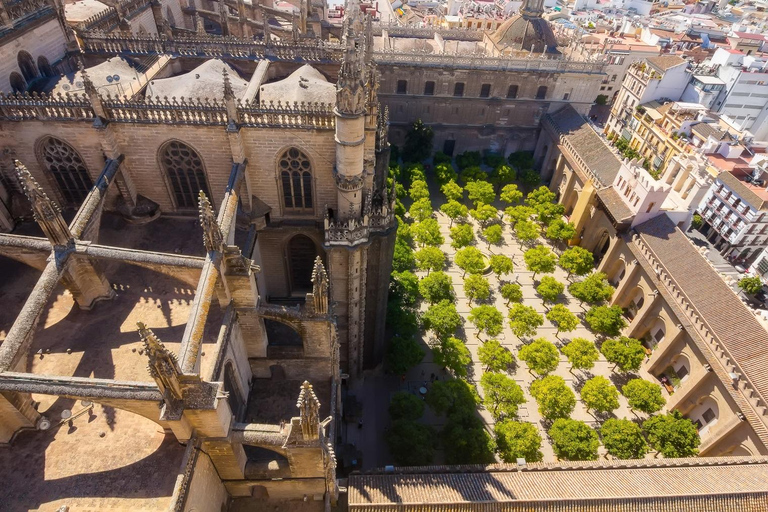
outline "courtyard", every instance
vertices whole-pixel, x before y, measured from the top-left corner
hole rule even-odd
[[[442,240],[437,246],[446,257],[442,270],[450,279],[455,297],[453,302],[462,322],[451,336],[460,340],[468,349],[471,361],[463,378],[485,399],[484,388],[480,381],[487,368],[480,361],[479,350],[491,337],[514,356],[516,362],[500,373],[514,380],[522,391],[525,401],[518,406],[516,414],[502,419],[533,425],[541,438],[541,460],[548,462],[558,460],[549,433],[554,419],[542,416],[536,399],[531,395],[531,385],[540,377],[520,356],[520,350],[535,339],[544,338],[558,348],[557,367],[546,374],[560,377],[575,396],[576,402],[568,418],[584,423],[597,433],[608,419],[626,419],[640,426],[650,415],[631,409],[621,390],[629,380],[640,378],[657,385],[665,399],[670,393],[658,385],[658,380],[640,369],[622,372],[599,351],[605,340],[618,337],[594,332],[585,321],[585,313],[591,307],[572,296],[568,285],[586,278],[572,275],[556,264],[553,271],[535,274],[527,268],[524,255],[527,250],[539,246],[545,247],[557,257],[568,248],[568,244],[547,238],[544,234],[546,227],[537,222],[540,235],[533,239],[519,241],[513,222],[503,211],[511,205],[499,200],[499,185],[492,204],[497,214],[488,221],[479,221],[470,214],[451,219],[440,208],[448,201],[434,175],[426,172],[432,212],[431,218],[436,220]],[[417,339],[425,355],[421,361],[400,376],[377,371],[366,376],[365,384],[353,391],[362,399],[365,428],[355,428],[349,423],[347,438],[360,449],[363,469],[391,464],[396,457],[387,451],[387,443],[382,443],[393,423],[386,411],[391,399],[403,391],[430,403],[429,394],[437,382],[461,377],[435,360],[434,347],[440,344],[433,331],[425,329],[423,323],[430,304],[422,298],[417,304],[420,321]],[[479,249],[486,258],[502,254],[512,260],[514,268],[510,274],[498,275],[486,268],[479,273],[491,285],[488,299],[469,299],[465,289],[465,278],[472,274],[457,266],[456,257],[461,248],[452,245],[451,228],[461,224],[471,226],[475,239],[467,246]],[[508,313],[516,301],[509,302],[502,297],[501,287],[509,283],[519,284],[522,294],[520,304],[533,308],[543,321],[534,334],[518,337],[511,328]],[[617,391],[618,407],[601,413],[589,410],[581,396],[583,384],[596,377],[604,377]],[[591,369],[575,369],[561,349],[577,338],[593,343],[600,354]],[[470,320],[470,314],[476,306],[491,306],[501,313],[503,320],[500,334],[493,336],[480,331]],[[545,316],[557,305],[562,305],[578,319],[577,327],[569,332],[562,332]],[[554,302],[546,302],[537,289],[545,275],[564,285],[564,289]],[[446,425],[446,415],[437,413],[427,405],[418,421],[440,432]],[[497,419],[481,401],[476,410],[486,431],[493,437]],[[501,239],[489,244],[482,231],[491,225],[501,226]],[[433,463],[456,463],[445,458],[444,445],[435,452]],[[460,202],[470,210],[477,207],[464,192]],[[438,269],[423,270],[413,269],[420,281]],[[596,452],[599,458],[612,458],[602,443]],[[418,222],[409,213],[405,218],[411,230]],[[409,209],[415,201],[405,196],[402,203]],[[427,246],[414,241],[414,253]],[[659,455],[649,446],[645,458]],[[624,311],[627,324],[631,318],[631,312]],[[516,181],[522,191],[526,186]]]

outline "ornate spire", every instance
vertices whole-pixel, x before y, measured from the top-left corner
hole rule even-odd
[[[179,377],[181,372],[175,355],[168,350],[164,345],[144,323],[138,321],[137,325],[139,334],[144,344],[145,350],[149,361],[147,367],[150,374],[155,380],[161,392],[167,397],[179,400],[183,398],[182,390],[179,381]]]
[[[297,404],[300,412],[300,418],[303,440],[307,441],[319,439],[319,411],[320,403],[313,390],[313,386],[307,381],[303,381]]]
[[[227,65],[225,64],[222,70],[223,77],[224,97],[225,99],[230,98],[234,98],[234,93],[229,76],[228,70],[227,69]]]
[[[203,229],[203,237],[204,245],[207,251],[221,251],[223,248],[223,237],[219,226],[216,220],[212,206],[202,189],[199,193],[199,217],[201,225]]]
[[[329,285],[327,273],[321,259],[318,255],[315,260],[312,276],[313,290],[312,294],[313,298],[314,313],[323,315],[328,313],[328,293]]]
[[[54,246],[65,246],[72,240],[73,236],[62,216],[59,208],[47,195],[24,165],[18,160],[14,160],[16,173],[22,188],[32,207],[34,218]]]
[[[206,36],[207,34],[204,27],[204,23],[202,17],[196,14],[195,15],[195,20],[196,34],[199,36]]]
[[[364,50],[365,40],[362,33],[361,10],[356,0],[348,0],[345,13],[343,42],[345,49],[337,83],[337,111],[342,114],[353,115],[360,115],[365,113],[365,103],[366,99],[365,90],[366,82],[365,61],[365,54]]]
[[[78,67],[80,72],[83,85],[85,91],[89,96],[97,92],[96,87],[90,79],[87,72],[82,59],[79,59],[78,63]]]

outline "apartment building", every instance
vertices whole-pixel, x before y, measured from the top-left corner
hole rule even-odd
[[[721,119],[738,131],[748,130],[758,141],[768,140],[768,57],[764,54],[757,54],[749,55],[740,50],[719,48],[708,63],[712,66],[717,68],[717,75],[725,84],[714,103],[713,110],[721,114]]]

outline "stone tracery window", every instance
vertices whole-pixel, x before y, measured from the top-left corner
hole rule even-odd
[[[278,163],[280,175],[280,179],[285,208],[292,211],[311,210],[313,206],[311,163],[305,154],[296,148],[290,148],[281,155]]]
[[[58,186],[65,203],[71,206],[80,205],[92,188],[93,184],[83,160],[74,148],[62,140],[52,137],[47,137],[40,145],[40,159],[43,166],[55,180]]]
[[[162,148],[160,159],[163,167],[168,176],[174,198],[177,208],[198,208],[198,193],[202,190],[210,199],[210,195],[203,166],[202,160],[195,150],[180,141],[171,141]]]

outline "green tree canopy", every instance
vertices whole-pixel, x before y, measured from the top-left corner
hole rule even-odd
[[[515,365],[515,358],[511,351],[501,345],[498,340],[492,339],[480,345],[477,350],[479,360],[487,372],[506,372]]]
[[[519,174],[519,181],[527,191],[535,187],[541,183],[541,177],[539,173],[531,168],[527,168],[522,170]]]
[[[565,209],[564,205],[557,203],[541,203],[534,206],[537,216],[537,220],[546,226],[549,226],[555,219],[561,219]]]
[[[467,367],[472,361],[470,351],[462,341],[452,336],[442,339],[432,348],[435,364],[442,366],[450,370],[455,375],[459,377],[466,377],[467,373]]]
[[[629,408],[649,414],[657,412],[663,408],[666,402],[662,394],[661,388],[658,384],[639,378],[631,380],[622,387],[622,394],[628,399]]]
[[[586,381],[581,390],[581,398],[586,407],[596,412],[603,413],[613,411],[619,407],[618,394],[618,390],[609,380],[602,376],[595,376]]]
[[[434,135],[431,127],[427,126],[419,119],[414,123],[406,134],[404,148],[403,146],[402,157],[404,162],[421,162],[430,157],[432,150],[432,144]]]
[[[572,367],[577,369],[586,370],[593,368],[594,364],[599,358],[599,354],[595,345],[592,341],[582,338],[576,337],[561,349],[563,353],[568,359]]]
[[[468,199],[477,206],[481,204],[489,204],[493,202],[496,196],[493,185],[485,181],[472,181],[466,184],[465,189],[468,194]]]
[[[497,189],[502,186],[510,183],[516,179],[517,175],[516,171],[510,166],[503,164],[496,166],[490,177],[491,182]]]
[[[393,457],[398,464],[408,466],[431,464],[434,456],[436,433],[431,427],[405,419],[401,419],[393,422],[390,428],[385,434],[385,440]]]
[[[468,318],[469,322],[473,324],[478,330],[478,337],[483,332],[490,336],[496,336],[502,332],[503,328],[503,318],[501,313],[494,306],[488,305],[481,305],[473,308],[470,312]]]
[[[576,402],[576,398],[571,388],[567,386],[563,378],[555,375],[550,375],[536,380],[531,385],[530,390],[531,394],[537,402],[539,411],[542,416],[547,419],[552,420],[560,418],[568,418],[574,409]]]
[[[444,243],[444,239],[440,232],[439,226],[437,220],[433,218],[428,218],[419,222],[412,227],[414,238],[421,246],[439,246]]]
[[[541,325],[543,325],[543,317],[532,307],[517,303],[510,308],[508,315],[512,332],[519,338],[534,336]]]
[[[551,273],[555,271],[556,257],[549,248],[543,245],[539,245],[528,250],[523,254],[527,269],[533,273],[533,279],[539,273]]]
[[[424,329],[432,330],[438,338],[445,339],[454,334],[455,332],[463,323],[461,316],[457,312],[456,307],[453,301],[444,299],[437,303],[430,305],[421,318]]]
[[[393,271],[391,276],[390,293],[398,296],[403,304],[407,306],[414,306],[419,299],[418,277],[410,271]]]
[[[643,423],[643,429],[647,437],[650,446],[668,458],[691,457],[697,455],[700,439],[698,432],[694,423],[688,419],[683,417],[679,411],[675,410],[670,413],[651,417]]]
[[[546,315],[546,318],[556,326],[557,330],[555,336],[557,337],[560,332],[572,332],[579,324],[579,319],[565,306],[561,304],[555,304]]]
[[[475,274],[479,274],[486,268],[486,262],[484,257],[480,250],[475,247],[470,246],[461,249],[456,252],[454,259],[454,261],[458,267],[464,271],[464,276],[466,273]]]
[[[561,267],[568,272],[568,278],[573,274],[581,276],[588,274],[594,269],[594,255],[589,251],[577,245],[566,250],[561,254],[558,262]]]
[[[421,179],[417,181],[413,181],[409,190],[409,196],[413,201],[417,201],[421,199],[428,199],[430,195],[427,183]]]
[[[498,214],[498,210],[491,205],[487,204],[479,203],[476,208],[469,211],[469,215],[476,220],[482,225],[487,224],[491,220],[497,218]]]
[[[560,218],[556,218],[549,223],[546,232],[546,237],[552,240],[562,242],[575,238],[576,232],[575,226],[571,222],[567,222]]]
[[[441,191],[449,201],[451,200],[460,201],[463,199],[463,195],[464,189],[460,186],[453,180],[441,186]]]
[[[493,224],[483,229],[482,233],[488,244],[489,249],[491,244],[496,245],[500,244],[502,240],[502,227],[497,224]]]
[[[466,151],[456,156],[456,162],[459,169],[465,169],[469,167],[479,167],[482,162],[482,154],[478,151]]]
[[[389,413],[393,421],[404,419],[412,421],[416,421],[422,417],[425,407],[424,400],[413,394],[405,391],[401,391],[393,394],[389,407]]]
[[[556,369],[559,363],[559,353],[555,345],[550,342],[545,338],[537,338],[529,344],[521,347],[518,354],[520,359],[526,362],[530,370],[539,375],[545,375],[550,373]]]
[[[449,161],[445,162],[436,163],[434,169],[435,177],[438,183],[443,184],[454,181],[458,180],[458,176],[449,160]]]
[[[488,181],[489,178],[487,173],[482,170],[479,166],[471,166],[464,169],[460,172],[460,179],[463,183],[468,184],[472,182],[479,181]]]
[[[582,302],[592,305],[598,305],[610,299],[613,294],[614,289],[608,282],[604,273],[598,272],[594,272],[581,281],[573,283],[569,286],[569,290],[573,296]]]
[[[432,215],[433,211],[433,207],[429,198],[421,198],[413,202],[409,210],[409,214],[415,221],[420,222],[429,219]]]
[[[442,270],[445,264],[445,254],[437,247],[428,246],[419,250],[415,253],[416,267],[420,270],[429,272],[435,270]]]
[[[400,240],[396,240],[395,245],[393,259],[393,270],[398,271],[407,271],[413,269],[415,265],[415,258],[413,249],[407,242]]]
[[[508,184],[501,189],[500,198],[503,202],[513,205],[521,202],[523,198],[523,194],[522,193],[515,184]]]
[[[762,288],[762,279],[758,276],[752,276],[748,277],[744,277],[739,280],[738,283],[739,288],[745,292],[746,294],[753,295],[757,294]]]
[[[506,275],[512,273],[514,269],[514,265],[512,259],[505,255],[499,254],[490,256],[490,267],[494,274],[500,279],[502,275]]]
[[[610,363],[623,372],[637,371],[646,355],[644,346],[640,340],[623,336],[616,339],[609,339],[604,341],[601,348],[603,354]]]
[[[430,304],[438,303],[443,300],[454,301],[454,296],[453,285],[450,277],[442,271],[437,271],[421,279],[419,283],[419,291],[422,297]]]
[[[471,225],[467,224],[461,224],[450,228],[450,236],[452,240],[451,246],[457,249],[471,245],[475,241],[474,232]]]
[[[534,165],[533,152],[529,151],[516,151],[518,152],[511,153],[508,157],[508,161],[513,167],[519,171],[523,169],[531,169]]]
[[[518,222],[526,221],[530,220],[535,211],[532,207],[524,205],[518,205],[516,206],[510,206],[505,209],[505,214],[507,218],[508,222],[514,226]]]
[[[521,220],[515,224],[515,236],[521,244],[527,245],[537,240],[540,234],[540,228],[536,223],[526,220]]]
[[[453,222],[461,218],[465,218],[468,214],[468,208],[464,205],[455,200],[449,200],[440,207],[441,212],[442,212],[451,219],[450,227],[452,227]]]
[[[600,433],[602,437],[603,444],[608,452],[615,457],[621,459],[643,459],[648,449],[641,427],[632,421],[627,419],[621,419],[611,418],[604,422],[600,429]]]
[[[536,289],[539,294],[545,303],[555,303],[565,290],[565,285],[551,276],[545,276],[541,278],[540,283]],[[417,263],[418,261],[418,252],[417,254]]]
[[[498,453],[503,461],[507,463],[515,463],[518,458],[523,458],[528,462],[536,462],[541,461],[543,456],[540,450],[542,439],[536,427],[532,423],[514,421],[510,419],[505,419],[495,424],[494,429]]]
[[[468,304],[471,304],[473,300],[487,300],[490,296],[491,291],[489,281],[480,274],[471,274],[464,279],[464,289],[465,295],[468,299]]]
[[[441,439],[445,452],[445,463],[450,464],[489,464],[495,462],[495,442],[486,429],[482,421],[474,414],[466,414],[459,416],[455,415],[449,418],[441,433]]]
[[[440,380],[433,383],[425,398],[426,403],[436,414],[449,416],[460,416],[474,412],[481,401],[479,396],[474,386],[466,381],[461,379],[452,379],[448,380]]]
[[[552,425],[548,433],[552,441],[552,446],[556,456],[560,459],[576,461],[597,460],[598,456],[599,439],[597,433],[584,422],[570,419],[565,419],[561,418],[556,420]]]
[[[627,324],[623,316],[623,312],[621,306],[594,306],[586,313],[585,318],[587,323],[593,331],[610,336],[617,336]]]
[[[425,354],[420,343],[416,339],[413,335],[407,335],[401,336],[395,335],[391,339],[386,356],[385,363],[386,368],[392,373],[400,375],[404,374],[413,367],[420,363]]]
[[[484,395],[484,399],[483,404],[496,421],[506,418],[517,417],[518,406],[526,402],[523,391],[515,381],[507,376],[500,373],[491,372],[487,372],[482,375],[480,383],[483,389]]]
[[[549,203],[553,203],[556,197],[555,193],[550,191],[546,186],[542,186],[534,190],[529,193],[526,198],[526,203],[531,206],[534,207],[541,204]]]
[[[522,289],[520,285],[516,283],[506,283],[501,286],[500,292],[502,297],[506,300],[506,305],[509,306],[510,302],[522,302],[523,296]]]

